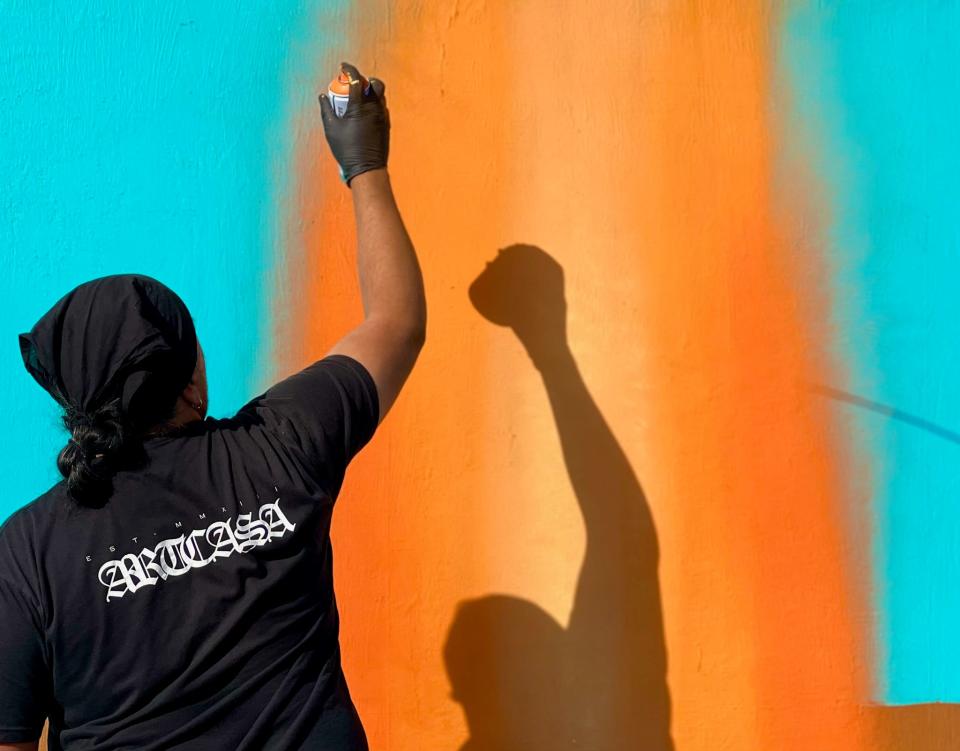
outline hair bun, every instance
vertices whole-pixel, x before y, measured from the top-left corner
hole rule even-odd
[[[68,489],[72,496],[83,505],[95,505],[95,499],[109,495],[112,489],[112,479],[123,458],[131,431],[122,414],[119,397],[104,404],[91,414],[69,407],[64,412],[63,421],[71,436],[59,455],[57,461],[58,468],[66,480]]]

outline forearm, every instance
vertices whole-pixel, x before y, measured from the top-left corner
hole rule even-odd
[[[357,259],[360,288],[365,317],[369,319],[375,318],[416,336],[423,336],[426,325],[426,305],[422,275],[415,250],[400,215],[386,168],[363,172],[351,180],[350,188],[352,192],[357,230]]]

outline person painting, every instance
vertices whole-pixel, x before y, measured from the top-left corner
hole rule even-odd
[[[330,536],[331,514],[350,460],[368,443],[408,378],[425,341],[426,305],[420,266],[395,202],[387,169],[389,125],[383,82],[374,78],[367,93],[361,92],[359,71],[349,63],[340,64],[350,78],[349,108],[342,118],[333,114],[325,95],[319,100],[325,135],[353,199],[357,231],[357,263],[365,319],[318,361],[279,382],[223,420],[208,416],[204,355],[190,314],[180,297],[154,277],[119,273],[94,279],[66,293],[19,341],[26,370],[62,406],[69,439],[56,460],[64,479],[9,517],[0,528],[0,751],[37,748],[47,718],[49,749],[236,751],[291,750],[362,751],[368,744],[341,667]]]

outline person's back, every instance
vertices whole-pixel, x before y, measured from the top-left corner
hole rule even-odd
[[[182,301],[155,279],[138,275],[103,276],[70,292],[20,341],[27,369],[63,406],[71,438],[57,460],[65,479],[0,524],[0,751],[34,750],[45,719],[49,718],[49,749],[331,750],[363,751],[368,745],[341,668],[330,536],[331,515],[351,459],[371,438],[403,387],[425,341],[426,307],[419,264],[396,207],[386,169],[389,124],[382,81],[371,79],[372,93],[361,94],[357,69],[343,63],[351,78],[350,105],[344,117],[335,119],[327,99],[320,100],[325,131],[356,208],[359,276],[366,320],[340,339],[324,357],[253,398],[229,419],[205,417],[206,381],[203,354]],[[179,391],[158,430],[132,430],[172,382]]]
[[[146,440],[147,467],[115,474],[113,496],[102,508],[79,508],[67,496],[62,482],[8,519],[0,533],[0,571],[21,568],[30,610],[38,612],[45,641],[44,656],[52,671],[49,748],[208,749],[293,749],[321,747],[363,749],[363,733],[341,672],[329,533],[331,514],[348,460],[372,437],[379,410],[375,385],[365,368],[350,357],[332,354],[246,404],[233,419],[195,421],[173,435]],[[4,603],[5,621],[20,603]]]

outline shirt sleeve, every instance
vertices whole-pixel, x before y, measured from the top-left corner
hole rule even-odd
[[[45,658],[41,623],[38,606],[33,600],[25,584],[17,581],[17,569],[14,550],[10,549],[0,525],[0,743],[30,742],[39,739],[49,710],[50,688],[49,673]]]
[[[304,457],[309,471],[335,495],[338,491],[348,464],[373,436],[379,421],[379,399],[375,381],[364,365],[352,357],[341,354],[331,354],[276,384],[241,408],[240,413],[246,413],[261,420],[266,428]]]

